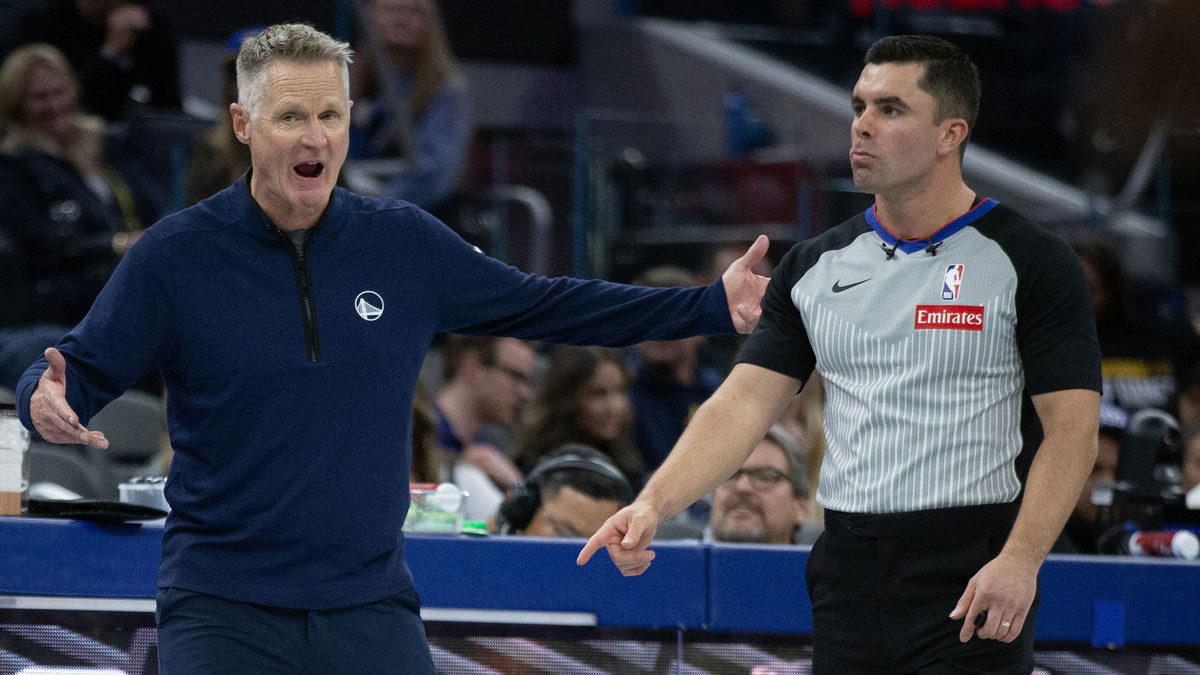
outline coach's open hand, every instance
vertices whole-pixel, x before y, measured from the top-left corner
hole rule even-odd
[[[751,270],[767,253],[769,246],[769,238],[760,234],[744,255],[733,262],[721,276],[725,289],[734,326],[738,333],[747,334],[753,331],[761,315],[761,300],[770,279],[756,274]]]
[[[44,354],[49,364],[30,399],[30,415],[35,428],[44,439],[49,442],[71,444],[80,443],[99,448],[108,448],[108,442],[101,432],[88,430],[79,423],[78,415],[72,410],[66,399],[66,363],[61,353],[56,348],[48,348]]]

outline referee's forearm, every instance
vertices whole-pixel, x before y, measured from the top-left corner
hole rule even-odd
[[[639,497],[639,501],[649,501],[663,520],[681,511],[731,475],[739,468],[780,415],[798,388],[797,380],[754,366],[739,364],[716,392],[697,411],[662,466],[654,473]]]
[[[1020,556],[1040,566],[1062,530],[1093,467],[1098,449],[1098,419],[1093,422],[1092,416],[1080,411],[1077,418],[1048,430],[1045,439],[1039,447],[1027,477],[1025,493],[1017,520],[1004,548],[1004,552]]]

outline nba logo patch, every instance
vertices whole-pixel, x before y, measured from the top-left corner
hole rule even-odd
[[[959,297],[961,284],[965,266],[961,264],[949,264],[945,273],[941,295],[941,300],[946,301],[956,301]]]

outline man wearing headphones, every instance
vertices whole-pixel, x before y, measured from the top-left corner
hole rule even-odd
[[[556,537],[587,537],[620,509],[632,502],[633,490],[622,472],[601,452],[590,446],[577,443],[567,443],[554,450],[539,462],[524,481],[513,486],[499,509],[497,520],[498,531],[503,534]]]

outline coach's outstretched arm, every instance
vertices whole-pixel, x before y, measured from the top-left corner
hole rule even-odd
[[[963,621],[959,639],[964,643],[974,636],[1011,643],[1020,634],[1036,592],[1037,573],[1067,520],[1097,455],[1099,419],[1099,392],[1079,389],[1052,392],[1032,396],[1033,404],[1044,430],[1044,439],[1038,449],[1028,474],[1022,504],[1015,524],[1000,554],[973,577],[950,615],[952,619]],[[987,622],[976,630],[973,618],[987,610]]]
[[[639,575],[647,569],[655,554],[647,550],[659,523],[679,512],[727,478],[743,463],[802,385],[799,380],[751,364],[737,364],[723,384],[698,410],[670,454],[633,503],[610,517],[588,541],[577,558],[577,564],[584,565],[601,547],[606,547],[614,563],[624,576]]]

